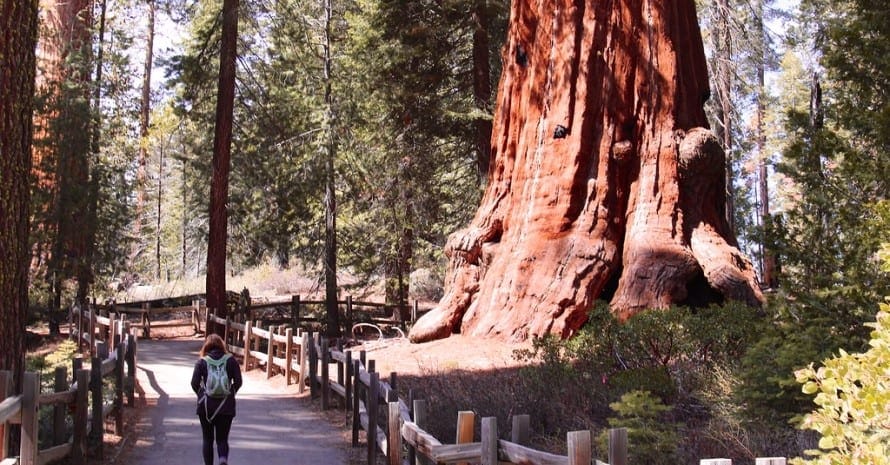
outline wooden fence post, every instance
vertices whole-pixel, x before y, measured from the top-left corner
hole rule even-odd
[[[375,372],[370,372],[370,385],[368,390],[367,401],[368,425],[366,433],[368,445],[368,464],[374,464],[377,452],[377,428],[378,424],[379,396],[379,373]]]
[[[76,374],[79,370],[83,369],[83,360],[82,355],[77,355],[72,360],[72,374],[73,372],[72,380],[72,384],[77,382]]]
[[[567,433],[567,438],[569,465],[587,465],[591,463],[592,455],[592,451],[591,434],[589,430],[577,431]],[[610,465],[617,463],[610,460]],[[618,463],[626,463],[626,461]]]
[[[150,303],[142,303],[142,337],[146,338],[146,339],[150,338],[150,327],[151,323],[150,310]]]
[[[472,411],[460,411],[458,414],[456,433],[456,444],[472,443],[474,436],[475,413]],[[468,462],[461,462],[462,465],[468,465]]]
[[[285,344],[285,368],[286,386],[292,385],[292,376],[293,368],[292,370],[293,354],[293,329],[289,327],[286,329],[285,334],[286,341]]]
[[[118,313],[109,313],[109,336],[107,341],[111,350],[115,350],[120,344],[120,335],[118,327],[119,322]]]
[[[512,419],[511,442],[521,445],[526,446],[530,443],[530,416],[526,414],[522,414],[520,415],[514,415]]]
[[[223,340],[226,345],[226,349],[228,350],[228,346],[231,340],[230,327],[230,315],[227,314],[225,320],[223,332]],[[270,341],[271,343],[271,336]]]
[[[82,348],[84,342],[83,333],[84,329],[83,308],[78,305],[80,304],[75,304],[75,308],[77,312],[76,324],[77,332],[77,336],[76,340],[78,349]]]
[[[86,451],[88,408],[88,395],[89,371],[84,369],[78,369],[75,373],[75,381],[77,385],[73,426],[73,445],[71,455],[72,461],[75,465],[83,463]]]
[[[67,406],[60,404],[53,404],[53,419],[52,442],[53,446],[63,444],[67,438],[66,423]],[[68,390],[67,368],[63,367],[56,367],[54,374],[54,392],[63,392]]]
[[[614,428],[609,430],[609,465],[627,465],[627,428]]]
[[[338,405],[344,406],[344,409],[348,409],[348,392],[347,384],[345,380],[346,374],[346,367],[348,364],[332,357],[331,358],[334,363],[335,363],[337,384],[344,387],[344,397],[342,403],[338,400]],[[344,357],[349,354],[343,351],[342,341],[337,341],[337,351],[344,355]]]
[[[293,295],[291,302],[291,314],[293,322],[294,327],[299,327],[301,322],[300,313],[300,306],[301,300],[300,295]]]
[[[13,395],[13,384],[12,373],[7,370],[0,370],[0,402]],[[5,423],[0,423],[0,461],[8,457],[8,432]]]
[[[353,320],[353,309],[354,311],[353,303],[353,299],[351,295],[346,296],[346,303],[345,327],[346,331],[351,333],[352,324]]]
[[[246,372],[250,370],[251,365],[250,361],[251,355],[251,342],[253,325],[253,321],[248,319],[244,322],[245,328],[243,342],[244,347],[244,351],[243,366],[242,371]]]
[[[302,332],[300,346],[300,371],[298,389],[298,393],[303,393],[305,389],[305,384],[308,368],[308,356],[309,338],[307,332]]]
[[[38,373],[29,372],[25,372],[23,379],[22,406],[21,417],[21,433],[19,465],[38,465],[37,456],[39,448],[38,435],[38,399],[40,392],[40,382]]]
[[[93,357],[90,373],[90,379],[89,388],[91,396],[92,406],[92,415],[90,425],[89,439],[90,445],[95,451],[95,456],[100,459],[103,458],[103,440],[104,428],[103,407],[101,366],[103,361],[98,357]]]
[[[427,423],[427,400],[417,399],[413,401],[413,421],[419,428],[425,430]],[[408,465],[426,465],[431,463],[427,458],[420,455],[415,456],[415,462]]]
[[[90,308],[89,317],[90,315],[89,324],[89,336],[90,350],[89,352],[91,357],[96,356],[96,317],[96,312],[94,308]]]
[[[308,342],[308,365],[309,363],[308,372],[310,394],[311,398],[315,398],[317,395],[316,383],[317,363],[317,356],[315,343],[315,339],[311,333]]]
[[[353,385],[352,387],[353,369],[352,354],[351,350],[346,350],[344,353],[346,361],[344,365],[344,378],[343,383],[345,390],[345,408],[349,411],[352,407]]]
[[[73,341],[74,337],[74,309],[72,305],[68,310],[67,315],[68,330],[69,332],[68,339]],[[1,461],[3,457],[0,457]]]
[[[268,329],[268,336],[269,334],[267,349],[267,354],[266,377],[267,379],[271,378],[273,370],[274,364],[273,360],[275,353],[274,347],[275,347],[274,337],[276,328],[275,326],[270,326]]]
[[[401,422],[399,404],[397,400],[388,404],[388,418],[387,422],[388,430],[387,442],[388,450],[387,454],[389,465],[401,465],[401,460],[402,440],[400,431],[401,427]]]
[[[129,328],[127,328],[126,360],[127,364],[127,376],[128,380],[127,387],[127,404],[132,407],[135,406],[135,386],[137,381],[136,376],[136,355],[137,345],[135,336],[129,333]]]
[[[105,360],[109,358],[108,345],[103,341],[96,341],[95,345],[96,352],[95,356],[102,360]]]
[[[330,405],[330,388],[329,367],[330,359],[329,340],[326,338],[322,338],[321,345],[321,374],[322,404],[322,409],[325,410],[329,409]]]
[[[481,419],[481,448],[482,446],[481,461],[481,465],[498,465],[498,439],[497,417],[486,417]]]
[[[116,435],[123,436],[123,408],[124,386],[124,372],[125,354],[123,345],[118,345],[116,349],[116,356],[114,372],[115,380],[115,395],[114,399],[115,419],[115,423],[114,430]]]
[[[352,446],[357,448],[358,444],[359,431],[361,427],[360,420],[360,408],[359,408],[361,388],[360,365],[360,360],[353,360],[352,362],[354,375],[353,380],[352,409],[353,418],[352,425]]]

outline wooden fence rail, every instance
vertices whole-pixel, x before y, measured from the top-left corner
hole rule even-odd
[[[191,306],[169,307],[151,307],[149,303],[142,303],[138,308],[124,304],[99,305],[89,304],[84,309],[77,305],[73,306],[69,313],[69,324],[71,337],[77,339],[80,344],[90,344],[99,339],[108,342],[116,336],[122,334],[124,325],[129,325],[133,329],[139,329],[141,338],[150,338],[151,328],[192,327],[196,333],[203,331],[203,325],[206,319],[206,307],[196,298]],[[184,322],[180,320],[170,321],[159,321],[154,317],[170,313],[190,313],[189,321]]]
[[[480,442],[474,442],[476,418],[472,411],[458,412],[456,444],[445,444],[423,429],[429,417],[424,400],[410,398],[406,401],[397,395],[397,374],[392,372],[384,381],[376,371],[374,360],[368,360],[365,351],[344,350],[341,346],[331,347],[328,340],[313,332],[274,325],[264,329],[255,321],[240,323],[211,314],[207,321],[222,325],[229,350],[241,356],[245,369],[264,368],[268,377],[278,374],[285,376],[288,384],[297,381],[301,393],[308,384],[312,398],[320,397],[322,410],[336,404],[352,412],[352,443],[357,448],[360,444],[360,432],[364,431],[367,449],[367,464],[375,464],[378,453],[384,455],[390,465],[418,465],[464,463],[480,463],[484,465],[522,464],[559,465],[628,465],[628,447],[627,430],[623,428],[610,429],[608,440],[608,463],[593,459],[591,431],[576,431],[567,433],[567,455],[558,455],[532,449],[528,445],[530,419],[526,414],[512,417],[511,441],[501,440],[496,418],[481,418]],[[756,465],[785,465],[786,458],[756,458]],[[728,459],[701,459],[701,465],[732,465]]]
[[[40,374],[26,371],[22,381],[23,389],[21,394],[12,395],[12,373],[0,370],[0,461],[1,465],[42,465],[68,457],[71,463],[78,464],[84,463],[87,454],[101,459],[103,452],[103,436],[106,420],[113,419],[115,434],[123,435],[123,414],[124,396],[128,398],[128,405],[133,406],[135,380],[127,378],[135,376],[136,340],[132,335],[125,333],[110,355],[105,342],[96,340],[90,344],[94,353],[89,370],[83,368],[83,359],[77,358],[73,361],[73,384],[68,385],[66,368],[58,367],[54,374],[54,393],[41,393]],[[40,449],[38,424],[39,410],[43,406],[52,406],[51,429],[48,433],[52,446],[45,449]],[[10,457],[6,432],[11,425],[20,425],[21,437],[18,457]],[[105,378],[113,380],[114,392],[107,398],[103,388]],[[66,424],[66,416],[71,414],[73,426],[69,435]]]
[[[482,418],[479,442],[473,442],[475,419],[473,412],[461,412],[458,419],[459,441],[455,444],[444,444],[423,429],[427,414],[425,401],[411,399],[410,404],[397,395],[397,375],[393,372],[387,380],[381,380],[373,360],[367,360],[365,351],[356,352],[329,346],[329,341],[315,333],[271,326],[267,329],[258,328],[254,322],[237,323],[211,314],[207,320],[222,326],[229,351],[242,356],[245,369],[264,366],[268,377],[280,372],[290,383],[295,375],[301,391],[308,383],[312,397],[321,397],[322,409],[328,409],[336,401],[341,407],[352,411],[353,445],[359,446],[360,430],[365,432],[369,464],[375,464],[377,453],[382,453],[392,465],[407,463],[413,465],[475,462],[490,465],[513,463],[552,465],[576,465],[592,463],[591,431],[570,432],[567,437],[569,453],[565,457],[531,449],[527,445],[529,422],[527,416],[514,416],[513,441],[500,440],[495,418]],[[626,429],[611,430],[610,465],[627,465]],[[407,447],[407,457],[403,457],[403,446]],[[265,352],[261,350],[261,340],[266,345]]]

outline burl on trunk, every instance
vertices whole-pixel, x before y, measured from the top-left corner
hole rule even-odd
[[[471,226],[452,235],[445,249],[450,261],[444,296],[436,308],[418,321],[409,335],[416,342],[445,337],[454,332],[516,340],[551,333],[567,338],[583,324],[595,299],[610,298],[613,311],[623,318],[649,308],[732,299],[758,306],[763,301],[750,262],[740,254],[725,218],[724,152],[708,128],[703,106],[710,93],[704,53],[693,0],[513,0],[494,124],[489,184]]]

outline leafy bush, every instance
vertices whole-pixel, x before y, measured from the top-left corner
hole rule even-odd
[[[679,437],[673,425],[665,421],[665,414],[671,409],[647,391],[633,390],[622,395],[620,401],[609,404],[611,408],[617,415],[608,419],[608,423],[611,428],[627,428],[628,442],[632,446],[628,448],[628,463],[659,465],[672,465],[677,463],[677,445],[679,441]],[[601,455],[606,456],[608,449],[608,431],[604,429],[598,437],[598,444]]]
[[[814,401],[818,408],[805,416],[801,427],[820,432],[819,449],[806,452],[816,457],[810,460],[797,459],[792,462],[801,465],[890,464],[890,305],[882,304],[875,323],[866,324],[873,328],[868,351],[850,354],[842,350],[839,355],[826,361],[817,369],[812,365],[795,373],[797,381],[803,384],[802,391],[809,395],[815,394]]]

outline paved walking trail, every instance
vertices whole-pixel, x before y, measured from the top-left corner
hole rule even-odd
[[[243,464],[260,465],[341,465],[348,463],[343,435],[317,411],[309,408],[308,391],[300,398],[295,397],[296,387],[285,388],[283,380],[269,382],[258,369],[243,373],[244,383],[237,397],[237,412],[230,436],[230,464],[235,465]],[[202,465],[200,424],[195,413],[196,398],[189,385],[194,364],[203,340],[197,339],[143,340],[139,342],[137,359],[139,387],[147,398],[157,398],[157,406],[150,409],[150,418],[143,418],[141,427],[137,428],[137,437],[127,453],[126,463],[132,465]]]

